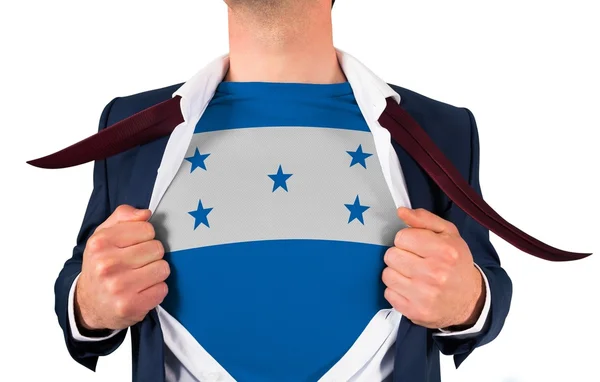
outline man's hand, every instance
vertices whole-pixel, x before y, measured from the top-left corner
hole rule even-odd
[[[455,225],[423,209],[413,210],[401,207],[397,211],[399,216],[409,227],[399,231],[395,237],[394,246],[387,250],[384,257],[387,267],[383,270],[382,279],[386,286],[385,297],[394,308],[415,323],[428,328],[450,328],[455,329],[473,326],[481,313],[485,299],[485,288],[481,273],[474,265],[472,255],[466,243],[461,237]]]
[[[82,327],[89,330],[112,329],[121,329],[126,328],[142,320],[148,312],[162,302],[168,292],[165,280],[171,272],[168,263],[163,259],[164,249],[160,241],[154,240],[155,234],[154,228],[147,220],[150,216],[150,210],[139,210],[127,205],[120,205],[107,220],[98,226],[87,242],[83,257],[82,270],[75,289],[75,310],[78,323]]]

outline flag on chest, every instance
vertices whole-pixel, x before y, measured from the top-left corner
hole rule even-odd
[[[233,114],[213,103],[200,120],[180,168],[151,218],[158,239],[163,242],[172,271],[169,281],[169,293],[162,305],[236,380],[243,381],[316,381],[345,354],[378,311],[390,307],[384,298],[380,272],[384,269],[383,256],[404,224],[396,217],[394,202],[385,181],[376,155],[374,142],[366,124],[359,116],[328,121],[314,113],[290,120],[278,109],[257,114],[256,108]],[[246,116],[239,120],[231,115]]]

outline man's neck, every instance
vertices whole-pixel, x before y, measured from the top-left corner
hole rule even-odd
[[[251,81],[270,82],[288,82],[325,84],[345,82],[346,79],[339,65],[332,37],[331,13],[324,2],[298,2],[290,8],[271,14],[257,14],[245,9],[229,9],[229,47],[230,67],[224,81],[247,82]]]

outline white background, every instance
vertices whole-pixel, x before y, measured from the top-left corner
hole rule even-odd
[[[0,145],[2,227],[1,310],[2,349],[0,379],[8,381],[131,381],[129,338],[114,354],[101,360],[96,375],[69,358],[54,312],[53,283],[65,260],[70,257],[92,186],[92,164],[61,170],[42,170],[26,165],[25,161],[46,155],[96,132],[101,109],[114,97],[183,82],[216,56],[228,51],[226,7],[220,0],[110,0],[98,1],[3,1],[0,7],[1,70],[0,115],[2,134]],[[453,105],[469,107],[477,119],[481,144],[481,183],[487,201],[511,222],[547,243],[566,250],[599,252],[598,202],[600,105],[599,14],[594,0],[551,1],[513,0],[498,2],[467,0],[442,1],[338,0],[333,13],[335,45],[355,55],[383,79]],[[495,236],[491,237],[514,284],[513,304],[504,329],[495,341],[475,351],[457,371],[448,356],[441,361],[444,382],[559,382],[600,381],[599,318],[600,254],[574,263],[550,263],[526,255]]]

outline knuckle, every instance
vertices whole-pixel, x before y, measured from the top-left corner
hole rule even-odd
[[[130,209],[131,211],[131,207],[126,204],[121,204],[116,207],[113,213],[115,215],[120,216],[126,214]]]
[[[163,282],[159,285],[161,286],[160,291],[160,297],[161,295],[164,299],[168,293],[169,289],[167,283]]]
[[[390,288],[386,288],[384,291],[384,296],[388,301],[390,300],[392,296],[391,297],[391,292]]]
[[[166,297],[168,293],[168,287],[166,283],[164,282],[163,282],[159,284],[158,290],[158,294],[159,304],[163,302]]]
[[[106,247],[107,243],[107,236],[104,230],[100,230],[92,235],[88,240],[86,245],[87,249],[93,253],[96,252],[103,250]]]
[[[384,292],[384,298],[389,302],[392,307],[398,311],[402,311],[405,310],[403,305],[400,302],[400,301],[397,296],[390,288],[386,288]]]
[[[119,205],[115,208],[115,212],[122,212],[124,211],[129,207],[125,204],[121,204]]]
[[[422,208],[417,208],[415,211],[415,212],[417,215],[417,216],[421,217],[427,214],[429,212],[426,209]]]
[[[449,276],[448,272],[442,267],[438,267],[431,269],[427,272],[431,280],[433,285],[438,286],[443,286],[447,283]]]
[[[455,246],[449,245],[446,250],[446,257],[450,264],[454,264],[458,261],[459,257],[459,253],[457,249],[454,247]]]
[[[459,231],[458,230],[455,224],[449,221],[447,221],[448,231],[455,233]]]
[[[152,240],[153,244],[155,247],[155,251],[157,254],[159,258],[162,258],[164,255],[164,251],[165,253],[164,247],[161,241],[157,240]]]
[[[116,295],[123,291],[123,283],[117,278],[110,278],[105,281],[104,286],[105,290],[110,294],[112,295]]]
[[[446,240],[441,243],[439,249],[440,247],[441,256],[447,263],[451,264],[457,260],[459,255],[458,251],[452,243],[451,241],[447,240]]]
[[[386,288],[384,292],[384,296],[389,303],[390,301],[390,304],[394,305],[394,301],[396,300],[395,296],[392,290],[388,287],[389,288]]]
[[[108,257],[100,259],[95,263],[94,270],[96,274],[96,275],[102,278],[107,276],[111,274],[113,271],[115,267],[115,262]]]
[[[390,287],[389,286],[393,285],[393,271],[391,268],[387,267],[383,270],[382,275],[382,280],[386,286]]]
[[[149,237],[149,239],[154,239],[155,237],[155,230],[153,226],[150,222],[145,221],[140,223],[144,226],[142,228],[144,232],[145,236]]]
[[[167,261],[163,260],[160,260],[159,272],[161,279],[165,279],[170,275],[171,271],[170,267]]]
[[[436,284],[440,286],[445,286],[447,283],[449,277],[447,272],[445,271],[437,271],[434,276]]]
[[[133,315],[132,312],[132,307],[128,299],[124,298],[120,298],[115,300],[114,306],[114,310],[115,316],[116,316],[121,319],[125,319]]]
[[[384,263],[390,266],[395,256],[395,253],[396,251],[394,247],[391,247],[387,249],[384,255]]]
[[[394,240],[394,245],[397,247],[401,247],[401,246],[406,239],[406,236],[409,231],[408,227],[403,229],[399,230],[396,234]]]

